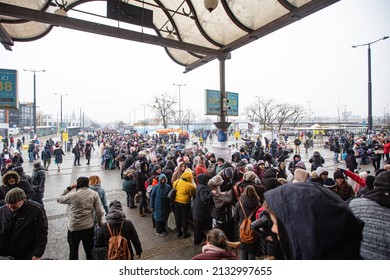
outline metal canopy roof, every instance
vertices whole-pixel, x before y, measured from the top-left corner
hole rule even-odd
[[[228,57],[230,52],[332,4],[340,0],[166,0],[107,0],[107,14],[91,16],[93,12],[85,11],[85,2],[98,2],[91,0],[0,0],[0,41],[7,50],[12,50],[15,41],[28,41],[41,38],[57,26],[108,36],[162,46],[176,63],[184,66],[186,72],[196,68],[219,57]],[[216,2],[217,6],[213,9],[206,9],[206,2]],[[141,32],[132,30],[135,24],[143,27]],[[101,23],[102,19],[109,24]]]

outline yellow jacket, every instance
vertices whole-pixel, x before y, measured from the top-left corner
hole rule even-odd
[[[193,179],[192,177],[192,173],[186,170],[178,180],[174,181],[173,186],[177,191],[176,193],[175,202],[176,202],[184,204],[190,203],[192,197],[195,197],[196,191],[195,185],[191,183]]]

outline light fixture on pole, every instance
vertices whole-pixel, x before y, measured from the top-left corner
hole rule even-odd
[[[62,98],[63,96],[67,96],[69,94],[60,94],[56,93],[54,94],[60,96],[60,127],[62,130],[63,126],[63,107]]]
[[[368,131],[372,131],[373,127],[372,112],[372,90],[371,71],[371,45],[378,42],[382,40],[385,40],[389,38],[389,36],[383,36],[381,38],[371,42],[363,44],[355,45],[351,47],[355,48],[363,46],[368,46],[368,119],[367,117],[368,128],[367,126]]]
[[[309,125],[311,122],[311,102],[313,101],[307,101],[307,102],[309,105],[308,109],[309,107]]]
[[[178,101],[179,109],[179,129],[181,129],[181,121],[182,123],[181,116],[181,88],[182,86],[186,86],[186,84],[177,84],[173,83],[173,85],[178,87],[179,89],[179,97]]]
[[[36,99],[36,73],[39,72],[46,72],[46,70],[36,70],[28,69],[24,69],[22,70],[28,72],[32,72],[34,73],[33,78],[33,85],[34,89],[33,94],[33,125],[34,135],[37,134],[36,121],[37,123],[36,116],[36,106],[37,108]]]

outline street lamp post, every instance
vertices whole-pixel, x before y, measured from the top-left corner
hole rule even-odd
[[[309,107],[309,126],[311,123],[311,102],[313,101],[307,101],[309,105],[308,109]]]
[[[373,127],[372,112],[372,90],[371,71],[371,45],[378,42],[382,40],[385,40],[389,38],[389,36],[385,36],[378,39],[376,40],[368,43],[356,45],[351,46],[355,48],[362,46],[368,46],[368,117],[367,121],[368,125],[368,131],[372,131]]]
[[[23,69],[23,71],[32,72],[34,73],[33,78],[33,85],[34,89],[33,94],[33,125],[34,135],[37,134],[36,121],[36,106],[37,108],[36,99],[36,73],[39,72],[46,72],[46,70],[37,70],[27,69]]]
[[[181,92],[180,90],[182,86],[186,86],[186,84],[177,84],[173,83],[173,85],[178,87],[179,89],[179,98],[178,102],[179,108],[179,129],[181,129]]]
[[[64,127],[63,126],[63,107],[62,98],[63,96],[67,96],[69,94],[60,94],[56,93],[54,94],[60,96],[60,128]]]

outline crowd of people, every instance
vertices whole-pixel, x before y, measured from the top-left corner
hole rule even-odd
[[[139,217],[150,218],[157,237],[165,238],[172,224],[176,231],[176,237],[181,239],[192,238],[195,246],[202,246],[202,253],[192,259],[390,259],[390,235],[387,231],[390,226],[390,169],[389,160],[390,138],[385,134],[357,137],[352,134],[330,136],[326,145],[334,154],[333,160],[334,170],[327,170],[324,157],[316,148],[306,164],[302,160],[300,146],[306,142],[299,136],[293,141],[294,148],[286,150],[286,143],[261,138],[245,139],[245,143],[239,147],[231,144],[231,157],[227,159],[215,155],[197,143],[190,145],[176,145],[172,137],[125,134],[112,130],[99,130],[83,139],[78,139],[72,149],[75,167],[80,165],[80,158],[84,156],[89,164],[95,145],[100,157],[101,169],[117,171],[122,181],[122,189],[126,194],[126,208],[137,209]],[[59,173],[64,154],[60,143],[55,143],[50,139],[44,144],[39,161],[35,161],[31,177],[23,172],[23,160],[18,153],[11,154],[5,146],[1,155],[3,179],[0,194],[0,231],[0,256],[18,259],[36,259],[42,257],[47,241],[48,226],[43,201],[47,171],[54,155]],[[67,240],[69,244],[69,259],[78,259],[79,245],[82,241],[86,259],[93,259],[94,248],[108,246],[109,229],[121,230],[128,241],[132,259],[141,258],[142,247],[137,230],[137,225],[127,218],[120,201],[108,201],[100,178],[95,175],[88,177],[80,177],[58,196],[57,202],[68,205]],[[251,218],[254,239],[248,243],[240,234],[242,223],[247,217]],[[26,251],[20,252],[20,240],[31,231],[40,236],[24,240]],[[19,228],[14,226],[23,218],[28,223],[35,219],[40,219],[39,223]],[[373,164],[374,172],[359,172],[359,168],[368,164]],[[28,219],[22,217],[30,214],[35,216]],[[340,160],[345,161],[345,166],[339,164]],[[305,146],[305,153],[310,150]],[[170,195],[173,188],[175,195]],[[354,187],[349,183],[355,181]]]

